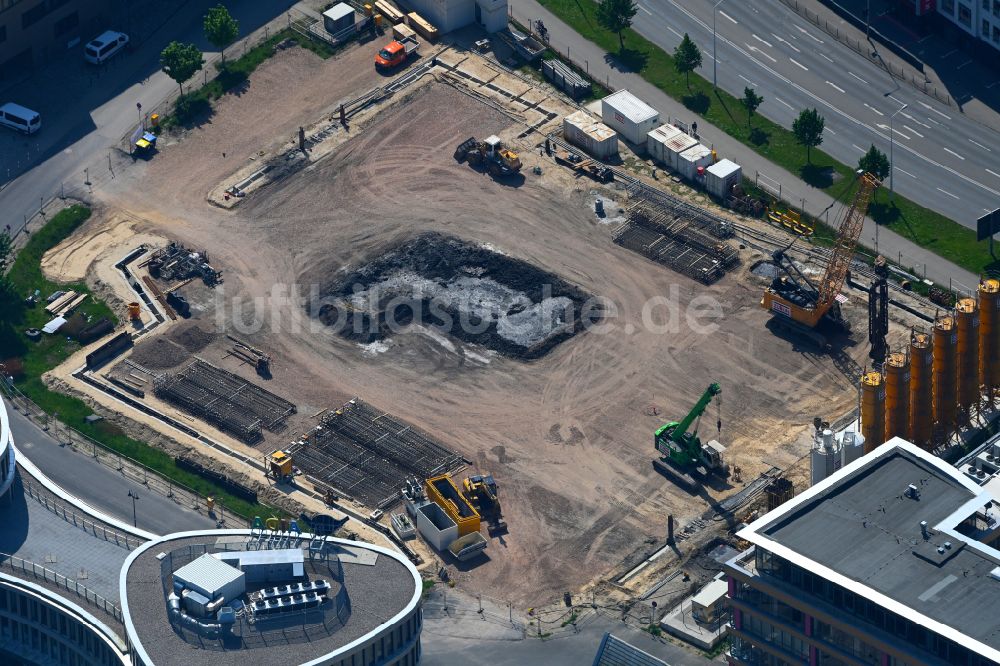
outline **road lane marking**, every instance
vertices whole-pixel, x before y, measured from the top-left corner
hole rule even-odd
[[[988,168],[985,169],[985,170],[992,175],[998,178],[1000,178],[1000,173],[995,172]]]
[[[912,133],[916,135],[921,138],[925,138],[924,135],[917,131],[907,125],[904,124],[903,127]]]
[[[943,189],[938,187],[937,190],[953,198],[958,199],[959,199],[959,197]]]
[[[896,98],[891,94],[887,94],[886,96],[891,99],[892,99],[901,105],[902,105],[906,104],[897,98]]]
[[[963,156],[952,150],[946,147],[942,149],[964,161],[965,159]]]
[[[990,89],[999,84],[1000,84],[1000,80],[998,80],[986,86],[986,88]]]
[[[966,61],[960,65],[957,66],[956,69],[957,70],[961,69],[968,65],[972,63],[973,62],[971,59]]]
[[[780,42],[784,43],[798,53],[801,53],[800,49],[799,49],[782,37],[774,33],[771,33],[773,37],[774,37]]]
[[[852,147],[863,153],[864,153],[868,152],[864,149],[860,147],[855,144],[852,144]]]
[[[683,35],[676,30],[670,26],[668,24],[667,28],[671,32],[677,36],[683,38]]]
[[[870,84],[865,80],[852,72],[848,71],[848,74],[856,79],[862,83],[866,85]]]
[[[932,129],[930,126],[924,123],[907,113],[903,112],[902,115],[910,120],[916,124],[920,125],[925,128]]]
[[[789,87],[795,89],[818,104],[861,128],[870,130],[883,139],[889,138],[883,133],[870,125],[864,120],[842,110],[758,59],[755,54],[750,53],[749,44],[746,51],[735,42],[723,35],[720,39],[747,59],[752,61],[771,75]],[[929,165],[942,170],[954,177],[977,187],[1000,198],[1000,190],[983,183],[970,176],[962,170],[942,163],[930,156],[903,143],[900,148],[909,152]],[[664,0],[669,4],[706,30],[711,30],[711,26],[700,19],[676,0]],[[752,11],[755,7],[749,5]]]
[[[948,115],[921,101],[919,103],[926,108],[931,111],[945,118],[945,119],[952,120],[951,116]]]
[[[820,53],[821,56],[826,59],[830,62],[832,63],[836,62],[833,59],[822,53]]]
[[[883,113],[874,107],[871,106],[867,103],[862,103],[868,108],[876,113],[880,116],[884,116],[884,113]]]
[[[761,50],[756,47],[752,46],[745,42],[744,43],[748,50],[758,53],[763,56],[769,59],[772,63],[776,63],[776,59],[771,56],[767,53]]]
[[[892,167],[897,171],[899,171],[915,179],[917,179],[917,177],[913,174],[900,168],[901,167],[895,166],[897,167]]]
[[[806,71],[810,71],[807,69],[809,68],[804,65],[791,58],[789,58],[790,61],[802,69]]]
[[[796,29],[797,29],[802,33],[806,35],[818,43],[823,44],[824,42],[820,39],[811,34],[810,32],[800,26],[795,25]]]
[[[769,47],[773,48],[773,45],[769,42],[763,39],[754,33],[752,36],[753,38]]]
[[[738,24],[738,21],[730,16],[725,12],[721,10],[719,11],[720,15],[721,15],[735,24]]]
[[[752,87],[756,89],[756,85],[751,81],[747,78],[741,74],[738,77],[742,79]]]
[[[647,14],[652,15],[653,13],[648,9],[642,5],[638,5],[638,7],[647,13]]]
[[[927,120],[939,126],[943,125],[938,121],[934,120],[933,118],[927,117]]]
[[[845,93],[846,91],[830,81],[827,80],[826,83],[835,89],[842,93]]]
[[[783,100],[775,96],[775,100],[784,105],[790,109],[794,111],[794,107],[789,104]]]
[[[988,152],[992,152],[992,150],[986,146],[977,142],[977,141],[970,139],[969,140],[970,142],[979,147],[987,151]]]
[[[824,131],[828,132],[831,134],[836,135],[836,132],[830,128],[825,126],[824,129]]]
[[[905,134],[894,128],[890,128],[892,132],[907,140],[911,138]],[[877,127],[884,129],[888,131],[890,127],[884,124],[878,124]]]
[[[950,57],[952,55],[958,51],[958,49],[954,49],[941,56],[944,58]]]

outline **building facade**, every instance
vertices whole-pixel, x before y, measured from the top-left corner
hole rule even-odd
[[[15,455],[10,428],[10,422],[6,407],[6,403],[0,398],[0,499],[9,491],[14,480],[16,470]],[[0,382],[7,380],[0,374]]]
[[[111,27],[113,0],[0,0],[0,82],[16,79],[32,69],[57,57],[69,49]]]
[[[937,7],[938,14],[970,37],[980,40],[994,49],[1000,55],[1000,0],[938,0]]]
[[[729,600],[732,608],[730,664],[761,666],[808,665],[945,666],[983,666],[1000,664],[1000,642],[994,608],[1000,593],[1000,552],[994,547],[1000,532],[1000,515],[995,514],[993,497],[954,468],[897,437],[741,530],[739,536],[754,545],[726,564]]]

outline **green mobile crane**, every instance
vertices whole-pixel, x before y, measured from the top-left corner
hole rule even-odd
[[[700,418],[714,397],[721,394],[721,386],[717,383],[712,383],[683,420],[668,422],[654,432],[654,446],[663,457],[654,461],[654,466],[657,470],[681,484],[692,488],[696,486],[695,478],[690,473],[695,472],[701,475],[715,474],[725,478],[729,476],[729,466],[724,460],[725,447],[714,439],[703,445],[697,433]],[[721,433],[721,418],[716,425]],[[694,428],[689,432],[693,424]]]

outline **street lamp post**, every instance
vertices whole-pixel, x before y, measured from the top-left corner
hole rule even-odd
[[[131,489],[128,492],[128,497],[132,498],[133,508],[133,523],[134,527],[137,527],[136,502],[139,498],[138,494],[133,492]]]
[[[897,111],[890,115],[889,122],[890,144],[889,169],[890,185],[890,201],[894,200],[894,196],[893,177],[894,173],[893,152],[894,140],[892,124],[895,116],[907,108],[908,104],[904,103]]]
[[[717,89],[717,59],[716,36],[716,18],[718,11],[718,7],[726,0],[718,0],[713,7],[713,55],[712,53],[713,61],[713,87]]]

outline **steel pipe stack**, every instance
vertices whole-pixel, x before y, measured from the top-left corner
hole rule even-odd
[[[880,372],[876,371],[871,371],[863,374],[861,378],[861,430],[865,440],[865,454],[870,452],[885,442],[885,406],[886,396],[885,383]]]
[[[980,325],[978,305],[974,298],[961,298],[956,305],[957,353],[957,394],[958,410],[965,424],[967,423],[972,406],[978,403],[980,394],[979,369],[979,329]]]
[[[980,353],[979,360],[979,382],[983,386],[987,400],[991,405],[997,389],[1000,385],[1000,280],[992,279],[984,279],[980,281],[978,290],[980,319],[979,336]]]

